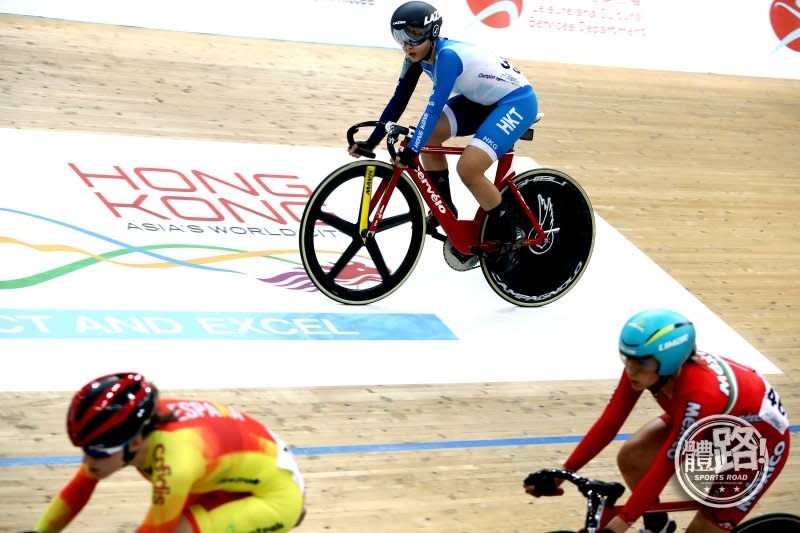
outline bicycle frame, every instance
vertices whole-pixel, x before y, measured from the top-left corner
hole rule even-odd
[[[793,532],[797,531],[800,524],[800,517],[792,514],[780,513],[770,513],[753,517],[740,523],[733,529],[731,533],[759,533],[780,531]],[[589,496],[589,502],[585,524],[585,533],[596,533],[601,524],[606,524],[621,511],[622,505],[617,505],[602,508],[602,517],[598,520],[596,516],[598,505],[603,506],[603,498]],[[644,512],[645,515],[656,512],[668,512],[697,511],[702,507],[697,501],[672,501],[653,504]]]
[[[395,166],[391,180],[381,183],[373,195],[371,189],[371,180],[367,178],[362,195],[362,204],[359,220],[362,239],[374,235],[381,220],[395,187],[403,172],[408,174],[428,207],[456,249],[465,254],[487,253],[497,251],[500,242],[480,242],[480,227],[487,212],[479,208],[472,220],[461,220],[457,219],[422,166],[418,163],[416,168],[406,168]],[[542,228],[537,217],[529,208],[513,181],[516,174],[511,168],[515,151],[511,150],[501,155],[497,162],[494,185],[499,189],[507,185],[518,205],[530,222],[533,230],[524,242],[523,246],[537,246],[544,242],[546,234]],[[424,147],[422,153],[461,155],[465,149],[461,147]],[[370,213],[375,213],[373,220],[367,225]],[[406,145],[404,140],[401,146]]]
[[[675,501],[659,502],[651,505],[644,513],[645,515],[658,512],[671,512],[694,511],[699,510],[701,507],[699,503],[693,500],[682,501],[681,499]],[[604,508],[601,516],[600,523],[605,524],[622,511],[623,505],[615,505],[613,506]]]
[[[617,500],[623,493],[624,487],[618,483],[609,483],[587,478],[570,471],[561,469],[544,469],[526,478],[526,484],[534,477],[552,480],[560,478],[574,484],[578,490],[587,500],[587,508],[585,518],[586,533],[593,533],[621,512],[623,505],[617,504]],[[655,503],[649,506],[644,515],[658,512],[671,512],[696,511],[701,508],[701,504],[694,500],[676,500]]]
[[[480,267],[486,282],[497,295],[508,302],[523,307],[538,307],[554,301],[568,292],[581,277],[592,254],[595,234],[594,214],[588,196],[573,178],[556,169],[530,168],[517,173],[512,169],[513,149],[499,157],[488,183],[501,193],[515,225],[515,242],[511,245],[503,240],[505,222],[479,208],[469,220],[458,219],[455,208],[445,201],[426,169],[395,166],[397,150],[405,144],[413,128],[377,121],[368,121],[352,125],[346,133],[350,153],[369,160],[344,164],[325,177],[310,197],[301,219],[299,247],[304,268],[313,284],[328,297],[341,303],[357,305],[372,303],[393,293],[411,274],[421,257],[426,235],[441,241],[443,258],[449,267],[461,272]],[[391,162],[377,160],[372,147],[364,141],[355,141],[357,130],[366,127],[374,131],[386,130],[386,146]],[[375,275],[354,283],[342,274],[349,265],[359,272],[362,266],[374,269]],[[424,152],[440,158],[450,154],[461,155],[466,149],[458,147],[426,147]],[[318,224],[327,225],[342,240],[320,242],[315,232]],[[499,271],[494,259],[513,259],[508,269]],[[534,129],[528,129],[519,139],[532,140]],[[362,248],[366,248],[365,264],[355,257]]]

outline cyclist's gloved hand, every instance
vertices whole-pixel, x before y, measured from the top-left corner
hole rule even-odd
[[[403,148],[398,154],[397,161],[403,166],[410,168],[415,168],[416,166],[415,161],[418,154],[414,151],[407,148]]]
[[[558,496],[563,494],[564,490],[557,485],[561,484],[553,476],[544,474],[540,472],[535,472],[528,475],[524,480],[523,485],[526,493],[537,498],[543,496]]]
[[[348,151],[351,156],[356,157],[364,156],[370,158],[374,158],[375,156],[374,149],[375,151],[375,146],[367,141],[357,141],[349,147]]]

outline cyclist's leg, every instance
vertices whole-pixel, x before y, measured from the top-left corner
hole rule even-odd
[[[443,143],[453,136],[453,129],[448,115],[453,116],[447,112],[443,112],[438,121],[426,145],[432,147],[441,147]],[[428,172],[435,171],[446,170],[448,165],[445,154],[423,153],[421,156],[423,166]],[[449,110],[446,106],[445,111]]]
[[[459,116],[463,114],[463,103],[464,97],[459,94],[448,100],[433,132],[427,143],[428,147],[441,147],[444,142],[458,134]],[[433,181],[437,189],[457,217],[458,213],[453,201],[449,181],[449,172],[447,160],[445,154],[422,153],[421,158],[422,164]],[[427,221],[428,228],[432,228],[439,225],[429,213]]]
[[[627,486],[632,490],[650,467],[657,453],[669,435],[670,429],[666,415],[656,418],[647,423],[632,435],[621,447],[617,455],[617,463],[621,474]]]
[[[477,129],[473,138],[459,160],[457,167],[459,176],[484,210],[489,211],[501,204],[501,198],[493,183],[485,176],[486,171],[499,156],[510,150],[523,133],[532,125],[538,110],[538,103],[531,87],[524,87],[516,90],[496,104]]]
[[[462,181],[481,207],[487,212],[501,204],[501,197],[500,193],[491,181],[484,174],[496,159],[496,157],[471,144],[466,147],[457,164],[457,171]]]
[[[217,505],[207,502],[203,502],[190,506],[184,517],[192,529],[185,530],[195,533],[210,533],[233,530],[238,531],[259,531],[282,532],[289,531],[299,523],[304,511],[304,499],[300,488],[293,478],[293,473],[287,470],[280,469],[270,481],[268,487],[256,494],[237,495],[238,498]]]
[[[465,149],[457,165],[457,171],[462,181],[488,216],[497,220],[500,231],[498,238],[503,244],[498,255],[488,267],[495,273],[505,273],[516,265],[520,248],[525,236],[525,231],[517,227],[510,209],[505,204],[493,181],[486,177],[486,172],[493,162],[510,149],[520,137],[534,122],[538,108],[535,95],[530,87],[518,89],[499,102],[480,125],[469,145]]]
[[[638,483],[650,467],[663,443],[668,438],[670,431],[670,417],[665,414],[647,423],[638,430],[623,444],[618,453],[617,458],[618,467],[627,486],[632,490]],[[647,514],[643,519],[646,531],[669,531],[669,525],[670,521],[667,513],[660,513]]]
[[[428,153],[422,152],[421,157],[422,165],[428,173],[440,194],[457,217],[457,211],[454,205],[450,188],[448,165],[445,154],[437,153]],[[446,140],[452,137],[452,131],[451,120],[447,117],[453,114],[445,112],[441,115],[433,132],[426,146],[441,147]],[[429,213],[427,221],[428,226],[431,227],[438,225],[433,217]],[[446,106],[445,111],[449,110]]]
[[[446,140],[452,137],[473,135],[495,109],[496,105],[483,105],[472,101],[459,94],[450,98],[444,108],[431,140],[426,145],[431,146],[439,146]],[[449,184],[443,186],[442,181],[448,182],[448,175],[446,157],[442,154],[423,154],[423,164],[435,180],[439,191],[449,196]],[[445,169],[440,172],[435,169]]]

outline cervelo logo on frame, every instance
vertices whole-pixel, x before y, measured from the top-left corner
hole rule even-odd
[[[487,26],[494,28],[501,29],[509,27],[518,20],[522,12],[523,4],[523,0],[467,0],[468,6],[477,19]]]
[[[770,10],[770,20],[773,30],[780,41],[775,50],[776,51],[784,47],[795,51],[800,52],[800,0],[795,0],[794,2],[781,0],[773,0]]]

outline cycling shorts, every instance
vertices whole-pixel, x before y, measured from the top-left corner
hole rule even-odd
[[[526,86],[513,91],[493,105],[481,105],[459,94],[450,98],[444,108],[443,113],[448,119],[451,129],[451,136],[462,136],[475,135],[470,143],[486,152],[493,161],[511,149],[516,141],[526,132],[533,123],[538,112],[538,102],[532,87]]]

